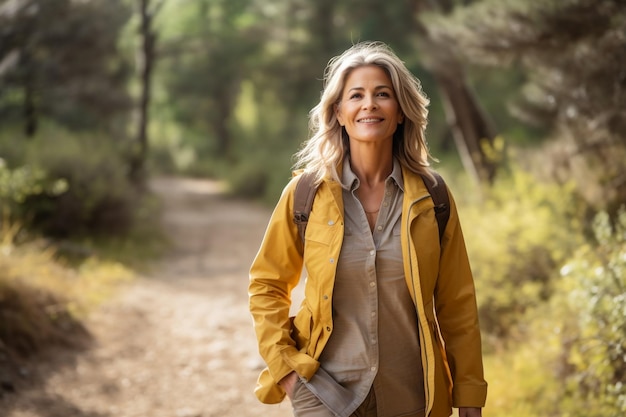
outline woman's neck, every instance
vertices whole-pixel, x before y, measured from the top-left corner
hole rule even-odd
[[[361,184],[369,188],[385,182],[387,178],[391,173],[393,169],[393,162],[392,151],[390,147],[383,148],[376,146],[352,146],[350,152],[350,158],[351,168],[358,178]]]

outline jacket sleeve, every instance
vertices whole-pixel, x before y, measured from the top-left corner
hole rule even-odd
[[[435,306],[439,327],[444,341],[445,351],[453,383],[452,397],[453,407],[483,407],[486,401],[487,385],[483,375],[481,340],[474,283],[456,206],[452,195],[450,195],[450,217],[441,244],[441,255],[438,280],[435,290]]]
[[[289,316],[292,289],[298,284],[302,271],[303,260],[297,227],[293,221],[293,193],[297,179],[293,179],[285,188],[272,214],[259,250],[251,266],[249,288],[249,307],[252,315],[260,353],[267,365],[272,379],[277,382],[293,370],[286,359],[296,354],[295,341],[290,337],[291,325]]]

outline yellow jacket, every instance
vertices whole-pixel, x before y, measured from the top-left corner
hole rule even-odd
[[[249,288],[250,306],[261,354],[268,366],[260,375],[255,393],[261,401],[268,404],[281,402],[286,394],[276,383],[293,370],[301,377],[311,379],[320,365],[318,359],[333,330],[332,301],[335,273],[344,233],[342,188],[340,184],[330,179],[324,180],[317,192],[306,231],[304,253],[299,242],[298,230],[293,221],[293,193],[299,177],[295,176],[285,188],[274,210],[259,251],[251,267]],[[446,417],[451,414],[451,407],[484,407],[488,386],[483,377],[481,345],[473,280],[455,204],[452,195],[450,217],[440,246],[433,201],[420,177],[403,168],[405,194],[402,207],[401,239],[406,281],[417,311],[424,374],[427,416]],[[307,272],[304,300],[295,318],[289,319],[290,293],[300,279],[303,263]]]

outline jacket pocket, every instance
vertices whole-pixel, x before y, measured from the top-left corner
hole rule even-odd
[[[304,258],[305,267],[310,277],[323,277],[327,275],[329,265],[333,265],[336,260],[331,251],[339,229],[329,225],[314,221],[309,221],[305,237]]]
[[[337,232],[334,221],[327,223],[320,222],[315,219],[310,219],[306,229],[305,238],[306,243],[312,242],[321,244],[326,245],[330,245],[333,239],[334,234]]]

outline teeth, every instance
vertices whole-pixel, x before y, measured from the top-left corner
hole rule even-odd
[[[383,119],[379,119],[369,118],[367,119],[361,119],[360,122],[378,122],[382,120]]]

